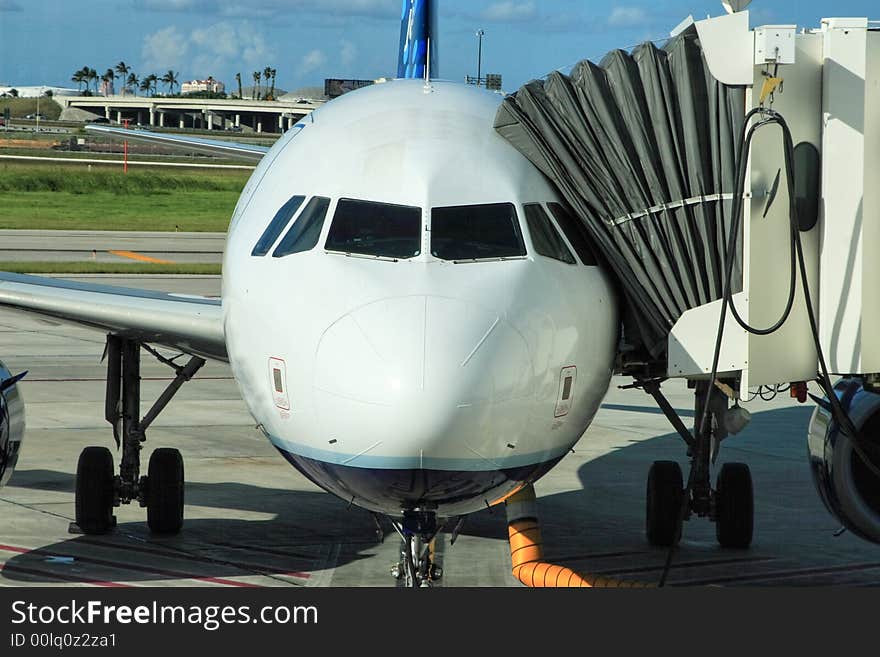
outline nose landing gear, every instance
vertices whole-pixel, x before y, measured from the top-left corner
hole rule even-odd
[[[440,579],[443,573],[442,568],[436,561],[435,542],[438,530],[435,511],[415,509],[404,511],[402,522],[391,520],[392,524],[401,538],[401,546],[400,561],[391,568],[391,573],[394,578],[400,580],[407,587],[429,587]]]

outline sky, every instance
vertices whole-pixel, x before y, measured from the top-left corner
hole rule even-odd
[[[233,88],[235,72],[241,72],[245,86],[252,81],[252,72],[269,66],[277,70],[277,87],[290,91],[305,86],[323,86],[324,77],[371,79],[395,74],[402,0],[0,0],[0,84],[74,86],[69,77],[85,64],[102,73],[122,60],[140,75],[155,73],[160,77],[171,68],[182,80],[212,76]],[[504,90],[513,91],[522,84],[558,68],[564,70],[583,58],[597,59],[612,48],[629,48],[645,40],[660,40],[689,14],[698,19],[723,14],[720,0],[491,0],[484,2],[461,0],[438,0],[439,32],[437,39],[440,78],[458,80],[477,73],[477,29],[484,29],[482,73],[502,73]],[[750,8],[752,25],[783,23],[815,28],[824,16],[867,16],[880,20],[878,0],[754,0]]]

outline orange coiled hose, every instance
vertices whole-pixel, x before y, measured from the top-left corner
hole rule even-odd
[[[527,517],[518,519],[510,518],[508,525],[509,539],[513,576],[528,587],[586,587],[609,588],[652,588],[655,584],[578,573],[569,568],[548,563],[543,560],[542,539],[539,524],[536,518]],[[533,488],[529,486],[511,498],[508,502],[517,501],[533,502],[535,498]]]

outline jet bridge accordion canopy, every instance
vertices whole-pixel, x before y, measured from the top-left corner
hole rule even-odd
[[[736,146],[745,114],[745,89],[719,83],[709,71],[695,28],[690,28],[669,40],[661,49],[648,42],[629,53],[616,49],[605,56],[599,65],[583,60],[567,75],[555,72],[543,80],[532,81],[504,100],[496,116],[495,129],[546,174],[583,222],[616,277],[625,298],[628,340],[647,349],[654,358],[664,358],[669,331],[685,311],[721,298],[725,257],[735,180]],[[733,292],[741,290],[742,254],[737,252],[733,272]]]

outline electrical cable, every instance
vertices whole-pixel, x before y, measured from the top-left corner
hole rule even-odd
[[[745,117],[737,148],[737,170],[730,228],[727,248],[721,310],[714,349],[710,380],[697,427],[699,436],[704,433],[709,415],[709,404],[717,379],[722,341],[728,307],[738,324],[747,332],[757,335],[768,335],[778,330],[790,318],[796,291],[797,273],[801,277],[807,314],[819,365],[816,381],[823,390],[829,402],[832,416],[842,431],[849,439],[854,450],[871,472],[880,479],[880,469],[868,456],[867,451],[880,458],[877,447],[867,441],[855,426],[835,393],[830,379],[814,312],[799,225],[794,177],[794,146],[790,128],[782,115],[774,110],[760,107],[752,110]],[[743,213],[745,181],[752,141],[758,130],[768,125],[778,125],[782,131],[784,156],[789,201],[790,247],[790,278],[789,293],[785,308],[779,319],[766,329],[752,327],[740,317],[733,302],[731,289],[733,265],[740,233],[739,229]],[[693,487],[690,477],[685,492],[676,540],[670,546],[659,586],[663,586],[670,570],[673,556],[681,535],[683,521],[687,514],[689,497]],[[761,114],[761,120],[749,127],[750,120]],[[761,385],[756,393],[765,400]],[[780,391],[777,385],[773,395]]]

